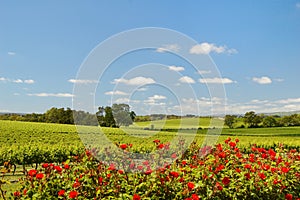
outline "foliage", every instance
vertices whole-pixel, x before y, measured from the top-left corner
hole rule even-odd
[[[228,126],[229,128],[233,128],[233,126],[236,121],[236,116],[234,115],[226,115],[224,120],[224,124]]]
[[[294,149],[289,151],[279,146],[274,149],[267,149],[254,146],[246,151],[238,147],[239,140],[229,138],[222,144],[218,144],[213,147],[208,146],[200,147],[194,142],[182,156],[171,163],[163,165],[157,165],[157,160],[149,159],[140,163],[135,160],[129,160],[127,156],[131,151],[132,144],[120,144],[119,146],[124,152],[125,156],[119,156],[110,151],[106,152],[118,159],[110,163],[99,162],[92,156],[97,154],[97,149],[86,150],[86,152],[74,157],[72,162],[66,162],[59,164],[45,163],[38,169],[31,169],[23,181],[21,189],[11,194],[11,199],[186,199],[258,199],[300,199],[300,152]],[[169,147],[167,143],[163,143],[159,140],[154,140],[152,145],[159,151],[158,161],[164,162],[163,158],[174,158],[181,153]],[[178,147],[185,142],[181,140]]]
[[[249,125],[247,126],[251,128],[255,127],[259,127],[258,126],[262,121],[262,117],[254,113],[256,112],[253,111],[249,111],[251,112],[246,112],[244,116],[244,122]]]

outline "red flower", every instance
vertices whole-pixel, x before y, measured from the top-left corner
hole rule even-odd
[[[263,181],[266,177],[264,173],[258,173],[259,176]]]
[[[64,169],[70,169],[70,166],[68,164],[64,164]]]
[[[47,163],[45,163],[43,164],[42,165],[43,168],[48,168],[49,166],[49,164]]]
[[[129,167],[131,168],[129,169],[134,169],[135,167],[135,163],[130,163]]]
[[[186,165],[187,163],[184,159],[182,162],[182,165]]]
[[[223,151],[221,152],[217,155],[221,158],[225,158],[226,157],[226,153]]]
[[[115,165],[113,163],[109,165],[111,166],[108,167],[108,170],[112,170],[110,171],[116,170]]]
[[[80,186],[80,182],[76,181],[75,182],[73,185],[73,188],[76,188]]]
[[[138,194],[134,194],[133,196],[133,200],[141,200],[141,198]]]
[[[248,181],[250,178],[250,173],[248,173],[244,174],[244,175]]]
[[[76,191],[71,191],[69,194],[69,198],[73,198],[73,199],[77,197],[78,196],[78,192]]]
[[[58,192],[58,196],[64,196],[65,192],[65,190],[61,190]]]
[[[219,182],[217,182],[216,185],[217,189],[221,191],[222,189],[223,191],[223,188]]]
[[[231,138],[229,136],[225,141],[226,145],[227,144],[231,141]]]
[[[176,178],[179,176],[179,173],[174,171],[172,171],[171,170],[170,175]]]
[[[138,171],[139,170],[143,170],[143,166],[142,165],[138,165],[140,166],[137,166]]]
[[[251,165],[249,164],[245,164],[244,167],[246,169],[251,169]]]
[[[152,141],[157,144],[160,143],[160,140],[156,139],[157,140]]]
[[[192,198],[191,196],[192,200],[199,200],[200,199],[197,194],[192,194]]]
[[[285,197],[285,199],[290,200],[294,199],[293,198],[293,195],[291,194],[286,194]]]
[[[62,170],[63,169],[59,166],[54,166],[54,168],[57,172],[61,172]]]
[[[16,197],[19,197],[21,195],[19,191],[16,191],[12,194]]]
[[[290,169],[286,167],[281,167],[281,172],[286,173],[288,173]]]
[[[241,171],[241,169],[237,168],[234,170],[238,173],[242,172]]]
[[[222,182],[224,185],[228,185],[230,182],[230,178],[228,177],[224,177],[222,181]]]
[[[190,182],[188,182],[187,185],[189,190],[193,190],[195,186],[194,183]]]
[[[176,153],[173,153],[171,156],[171,158],[176,159],[177,157]]]
[[[127,144],[121,144],[120,147],[122,149],[126,149],[127,148]]]
[[[36,174],[36,176],[37,179],[41,179],[45,176],[44,175],[43,173],[40,173]]]
[[[32,170],[29,170],[28,174],[30,174],[28,175],[32,177],[35,176],[37,174],[37,170],[31,169]]]
[[[104,178],[100,177],[98,179],[99,184],[102,185],[103,181],[103,179]]]
[[[156,147],[159,149],[163,149],[164,148],[164,144],[160,144]]]
[[[230,142],[229,145],[230,147],[234,148],[236,145],[236,143],[234,142]]]
[[[150,170],[149,168],[145,173],[145,175],[150,175],[152,172],[151,168]]]
[[[235,142],[238,143],[239,141],[238,137],[237,139],[236,137]]]
[[[23,195],[26,195],[27,193],[27,189],[24,189],[23,191]]]
[[[118,170],[119,175],[120,174],[124,174],[124,171],[122,170]]]

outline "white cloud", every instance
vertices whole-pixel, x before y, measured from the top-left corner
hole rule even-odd
[[[24,83],[29,84],[34,84],[36,82],[34,80],[30,79],[26,80],[24,80]]]
[[[74,95],[69,93],[36,93],[34,94],[26,94],[29,96],[46,97],[74,97]]]
[[[155,100],[159,100],[166,99],[166,96],[160,95],[155,95],[148,98],[149,99],[150,99],[153,100],[151,99]]]
[[[130,99],[128,98],[119,98],[115,100],[114,99],[114,103],[120,104],[121,103],[127,103],[128,104]]]
[[[147,88],[143,87],[142,88],[138,88],[137,91],[143,92],[141,91],[147,91]]]
[[[11,51],[7,53],[9,56],[13,56],[17,54],[16,53]]]
[[[211,70],[200,70],[199,69],[198,74],[202,75],[206,74],[210,74],[211,72]]]
[[[212,52],[220,54],[221,53],[226,53],[230,54],[237,53],[237,50],[235,49],[229,49],[225,46],[216,46],[215,44],[211,43],[203,42],[205,43],[198,44],[192,47],[189,52],[192,54],[210,54]]]
[[[111,83],[115,84],[119,83],[123,83],[127,85],[139,85],[152,84],[156,82],[151,78],[148,78],[140,76],[141,77],[137,77],[130,79],[123,79],[125,78],[117,79],[113,79],[115,80]]]
[[[259,84],[268,84],[272,83],[272,81],[269,77],[265,76],[261,76],[263,77],[253,77],[252,80],[253,81]]]
[[[228,78],[220,78],[214,77],[216,78],[203,78],[199,79],[200,84],[201,83],[214,84],[228,84],[236,82]]]
[[[19,83],[31,84],[35,83],[35,81],[31,79],[26,80],[18,79],[12,79],[1,77],[0,76],[0,81],[6,82]]]
[[[14,96],[19,96],[21,94],[19,93],[13,93]]]
[[[178,52],[180,49],[179,45],[175,44],[171,44],[167,45],[163,45],[162,47],[156,49],[156,52],[163,53],[169,51],[171,51]]]
[[[300,103],[300,98],[290,98],[286,99],[278,100],[277,103],[284,104],[299,103]]]
[[[169,66],[168,69],[172,71],[178,71],[176,72],[180,71],[184,71],[184,67],[178,66]]]
[[[117,90],[115,91],[111,91],[105,92],[105,95],[128,95],[128,94],[122,91]]]
[[[19,79],[15,79],[17,80],[13,80],[12,82],[17,83],[23,83],[23,80]]]
[[[92,80],[78,79],[69,79],[68,82],[79,84],[85,84],[98,83],[98,81],[96,80]]]
[[[296,3],[296,8],[299,8],[300,10],[300,2]]]
[[[183,83],[191,83],[189,84],[194,83],[195,83],[194,79],[190,78],[192,77],[186,76],[184,76],[180,78],[179,81]]]

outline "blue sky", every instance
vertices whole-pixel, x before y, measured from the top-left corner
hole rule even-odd
[[[121,1],[17,1],[0,1],[0,112],[43,112],[52,107],[72,107],[73,90],[74,84],[99,84],[95,93],[95,106],[108,105],[113,102],[128,102],[138,114],[147,114],[157,112],[182,114],[195,113],[194,105],[199,105],[202,114],[209,114],[212,106],[217,109],[225,100],[210,95],[205,83],[209,82],[213,85],[223,84],[226,89],[227,113],[243,113],[250,110],[258,112],[291,111],[300,109],[299,79],[300,69],[300,1],[285,0],[279,1],[183,1],[178,3],[173,1],[139,1],[133,0]],[[221,79],[210,75],[210,79],[204,78],[199,74],[185,61],[165,51],[179,52],[184,48],[177,43],[162,43],[160,49],[132,52],[119,58],[99,80],[78,80],[76,76],[81,65],[89,54],[99,43],[116,34],[131,29],[145,27],[160,27],[174,30],[193,38],[199,44],[190,47],[189,52],[197,56],[210,56],[220,72]],[[155,77],[160,75],[169,80],[178,91],[172,91],[159,85]],[[142,71],[137,70],[132,73],[132,69],[144,64]],[[150,62],[161,63],[158,71]],[[179,87],[187,84],[194,96],[189,91]],[[128,93],[129,86],[134,86],[135,92]],[[210,74],[209,70],[202,70],[202,74]],[[149,70],[148,75],[144,70]]]

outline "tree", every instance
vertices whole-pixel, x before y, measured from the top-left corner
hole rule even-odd
[[[263,121],[263,126],[266,127],[274,127],[278,126],[278,122],[276,121],[275,117],[271,116],[268,116],[264,118]]]
[[[107,106],[104,110],[105,114],[104,119],[106,128],[107,127],[116,127],[116,122],[114,118],[113,112],[111,107]]]
[[[226,115],[225,118],[224,122],[226,126],[227,125],[229,128],[233,128],[233,126],[236,121],[236,116],[234,115]]]
[[[253,111],[249,111],[251,112],[246,112],[244,116],[244,123],[245,121],[246,125],[247,123],[249,128],[258,127],[259,123],[263,122],[262,121],[262,117],[254,113],[256,112]]]
[[[116,125],[119,126],[128,126],[132,124],[133,122],[134,116],[135,118],[135,114],[134,112],[132,113],[130,112],[130,108],[128,104],[113,104],[112,106],[112,110],[113,116],[116,122]]]

